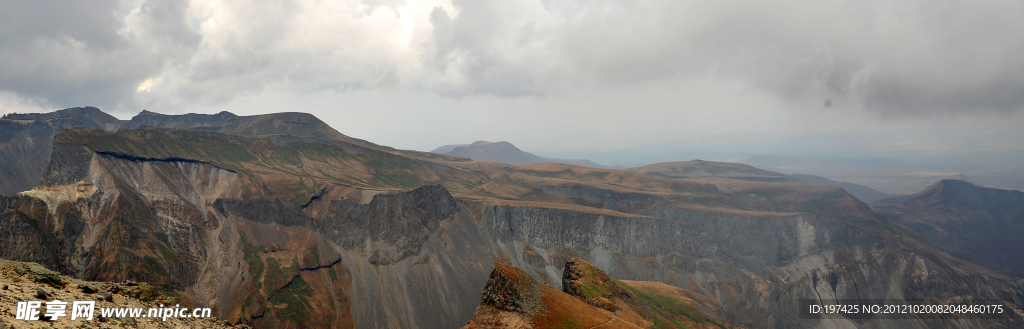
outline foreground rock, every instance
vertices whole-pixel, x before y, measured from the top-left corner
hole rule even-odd
[[[35,263],[16,262],[0,259],[0,328],[63,328],[67,327],[98,328],[116,328],[120,327],[147,328],[235,328],[219,318],[178,318],[168,317],[165,322],[161,319],[149,318],[116,317],[106,318],[101,317],[100,308],[142,308],[148,311],[149,308],[158,308],[162,304],[166,307],[173,307],[177,304],[186,307],[176,296],[159,290],[145,283],[137,283],[131,282],[119,283],[84,281],[60,275]],[[16,304],[21,301],[37,301],[46,302],[56,300],[69,303],[66,312],[68,316],[61,317],[56,321],[50,321],[42,316],[36,321],[28,321],[16,319]],[[80,319],[70,320],[72,301],[95,301],[95,315],[91,321]],[[45,311],[45,306],[40,310],[41,316]]]

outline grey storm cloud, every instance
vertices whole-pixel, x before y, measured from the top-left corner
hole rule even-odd
[[[234,6],[213,10],[201,19],[211,23],[204,42],[185,67],[181,68],[177,95],[184,102],[207,102],[220,103],[229,101],[239,95],[267,91],[282,91],[290,93],[306,93],[326,90],[341,91],[356,90],[375,83],[384,83],[393,77],[397,60],[385,49],[388,31],[376,29],[366,21],[377,7],[398,8],[402,1],[372,1],[362,8],[342,7],[347,3],[335,2],[336,7],[325,9],[297,1],[264,1],[258,6]],[[387,20],[396,21],[399,15],[387,15]],[[232,15],[223,15],[218,11],[227,11]]]
[[[557,43],[547,35],[538,35],[539,23],[524,17],[515,2],[491,1],[454,1],[453,3],[460,11],[457,17],[452,18],[446,10],[436,6],[430,14],[430,21],[433,27],[433,39],[427,54],[428,65],[445,75],[454,72],[462,78],[461,83],[438,86],[438,91],[448,94],[460,95],[483,93],[504,96],[518,96],[534,94],[547,94],[557,90],[550,89],[561,87],[550,82],[552,77],[567,73],[567,68],[557,51]]]
[[[202,38],[185,23],[185,5],[177,1],[145,1],[134,13],[139,25],[136,30],[126,31],[123,3],[118,1],[2,1],[0,17],[0,90],[13,92],[24,98],[58,106],[107,105],[117,104],[130,100],[138,85],[147,78],[159,74],[172,60],[185,58]]]
[[[440,7],[430,14],[434,29],[432,64],[444,71],[456,61],[463,63],[466,78],[465,91],[498,94],[543,93],[565,87],[557,84],[585,84],[600,81],[617,84],[684,77],[713,77],[738,80],[787,99],[807,99],[857,105],[887,115],[912,115],[965,111],[1020,111],[1024,104],[1024,40],[1018,33],[1024,30],[1024,3],[1017,1],[850,1],[846,2],[786,1],[726,1],[545,1],[546,9],[557,13],[562,20],[548,26],[516,16],[505,1],[454,1],[461,13],[453,19]],[[502,46],[519,44],[526,55],[508,56]],[[527,49],[530,43],[543,45]]]
[[[556,95],[582,88],[609,88],[683,79],[707,79],[736,82],[792,102],[828,103],[836,108],[863,108],[884,116],[919,116],[980,111],[1019,113],[1024,107],[1024,22],[1024,2],[1005,0],[973,1],[816,1],[570,0],[455,0],[422,7],[423,1],[379,0],[328,4],[284,1],[230,3],[230,9],[201,11],[211,4],[197,0],[187,4],[175,1],[148,1],[132,13],[136,23],[127,29],[120,2],[4,1],[0,21],[0,89],[61,105],[218,103],[240,95],[270,91],[300,93],[327,90],[345,91],[381,87],[431,91],[447,96],[492,95],[507,97]],[[163,75],[165,86],[143,96],[135,91],[141,81]],[[347,6],[357,9],[321,8],[328,5]],[[392,13],[374,18],[381,10]]]

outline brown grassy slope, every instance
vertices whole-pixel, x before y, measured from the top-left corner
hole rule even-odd
[[[562,282],[564,291],[585,301],[589,304],[614,312],[623,319],[643,327],[674,328],[727,328],[722,322],[722,306],[708,297],[659,283],[636,282],[628,284],[613,278],[592,264],[578,258],[571,258],[566,263]]]
[[[806,184],[797,182],[759,182],[717,177],[686,179],[655,176],[622,170],[589,168],[562,164],[529,164],[513,166],[494,162],[469,162],[452,165],[485,175],[487,179],[473,188],[473,194],[459,197],[522,201],[531,206],[548,207],[553,203],[573,205],[599,209],[607,208],[607,204],[577,195],[559,195],[551,190],[579,190],[591,187],[602,190],[601,194],[623,197],[630,195],[643,195],[654,196],[656,200],[645,203],[634,203],[629,207],[611,210],[635,214],[642,214],[652,207],[660,205],[710,212],[740,213],[745,215],[784,214],[804,212],[840,218],[853,218],[863,220],[877,220],[868,207],[837,187]]]
[[[795,178],[781,173],[764,170],[743,164],[697,160],[689,161],[665,162],[626,169],[628,171],[666,177],[681,178],[699,178],[714,177],[756,181],[785,182],[798,182]]]

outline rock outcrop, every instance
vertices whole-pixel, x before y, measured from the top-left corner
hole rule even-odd
[[[500,263],[494,263],[488,282],[481,295],[481,303],[474,316],[464,328],[588,328],[597,327],[620,328],[730,328],[717,319],[706,314],[706,310],[720,311],[720,304],[705,304],[706,296],[699,302],[687,296],[694,293],[655,282],[620,281],[610,277],[600,269],[581,259],[573,258],[566,263],[563,278],[563,292],[535,280],[527,273],[521,269]]]

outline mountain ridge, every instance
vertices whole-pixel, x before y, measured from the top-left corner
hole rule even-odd
[[[298,112],[289,112],[244,116],[239,116],[226,111],[215,114],[198,114],[166,115],[144,110],[129,120],[120,120],[93,106],[65,109],[47,113],[9,113],[0,118],[0,194],[8,195],[28,190],[36,186],[49,158],[54,136],[67,129],[74,127],[88,127],[110,132],[147,126],[211,131],[244,136],[259,136],[280,134],[336,140],[380,151],[433,161],[469,161],[469,159],[418,151],[399,150],[344,135],[311,114]]]

